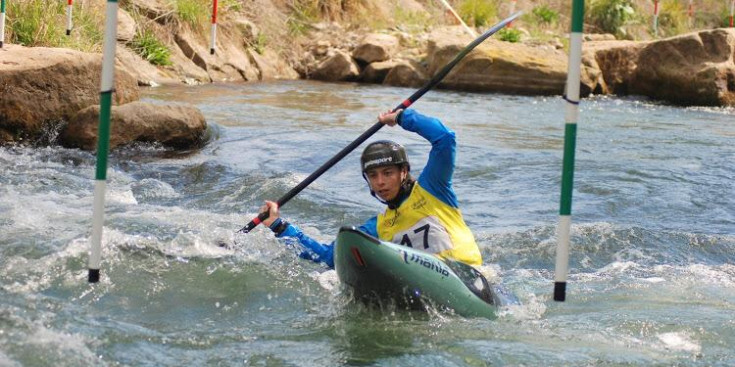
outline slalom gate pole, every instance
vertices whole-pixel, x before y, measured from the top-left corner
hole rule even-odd
[[[68,0],[67,9],[67,23],[66,34],[68,37],[71,33],[72,27],[72,16],[73,4],[73,0]]]
[[[556,254],[555,273],[554,300],[562,302],[566,299],[566,285],[568,270],[570,239],[572,195],[577,123],[579,111],[580,74],[584,10],[584,0],[573,0],[572,7],[572,21],[570,37],[570,46],[566,87],[565,133],[564,140],[561,192],[558,231],[558,241]]]
[[[211,25],[211,39],[210,54],[215,54],[216,42],[217,17],[218,4],[218,0],[213,0],[213,5]]]
[[[0,48],[2,48],[4,44],[5,30],[5,26],[6,4],[6,0],[0,0]]]
[[[735,10],[735,0],[731,0],[730,5],[729,25],[730,28],[733,28],[734,24],[733,21]]]
[[[93,284],[100,280],[101,243],[104,220],[104,208],[110,132],[110,119],[112,99],[114,84],[114,71],[117,31],[117,22],[118,0],[108,0],[106,7],[106,19],[102,66],[99,125],[98,134],[97,160],[96,169],[93,208],[93,224],[91,240],[91,252],[90,250],[88,281]]]

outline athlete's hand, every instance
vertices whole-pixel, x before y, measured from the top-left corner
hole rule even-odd
[[[390,110],[380,114],[378,117],[379,122],[389,126],[395,126],[397,123],[397,116],[404,110],[400,109],[394,112]]]
[[[264,205],[259,209],[259,214],[267,211],[269,213],[269,217],[262,221],[263,224],[270,227],[270,226],[276,219],[280,217],[280,211],[277,203],[275,202],[266,200]]]

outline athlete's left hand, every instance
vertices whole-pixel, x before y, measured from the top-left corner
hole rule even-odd
[[[378,117],[378,121],[386,125],[391,126],[395,126],[397,123],[397,118],[399,114],[404,110],[400,109],[394,112],[390,110],[380,114]]]

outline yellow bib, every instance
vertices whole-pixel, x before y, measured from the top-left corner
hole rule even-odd
[[[377,231],[380,239],[422,250],[435,254],[440,257],[454,259],[472,265],[481,265],[482,261],[481,255],[472,233],[465,223],[459,209],[451,207],[435,197],[416,183],[407,199],[396,209],[388,209],[377,217]]]

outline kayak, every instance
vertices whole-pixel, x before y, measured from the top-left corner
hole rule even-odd
[[[445,311],[452,311],[461,316],[495,319],[499,308],[505,306],[519,304],[518,299],[499,284],[490,284],[480,272],[471,266],[457,261],[442,259],[432,254],[397,244],[380,240],[362,232],[353,227],[342,227],[339,232],[335,244],[334,258],[336,271],[341,282],[353,291],[355,298],[369,304],[394,304],[398,307],[414,310],[425,310],[429,307]]]

